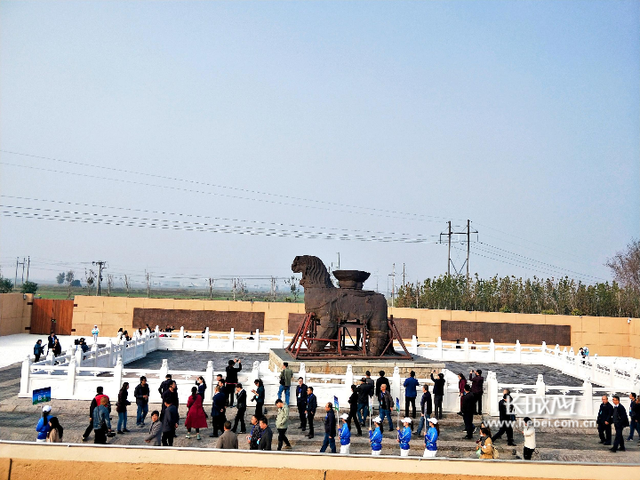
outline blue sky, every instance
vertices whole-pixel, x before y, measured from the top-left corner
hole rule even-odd
[[[450,219],[460,226],[470,218],[481,242],[472,244],[471,270],[481,275],[556,276],[566,273],[586,281],[611,278],[603,262],[640,233],[640,4],[633,2],[167,2],[4,2],[0,3],[0,179],[3,210],[25,212],[25,208],[61,208],[51,201],[93,204],[102,207],[74,206],[76,212],[133,214],[130,209],[236,219],[235,224],[259,222],[310,227],[304,231],[374,231],[438,237]],[[410,281],[446,271],[447,253],[443,245],[347,241],[153,229],[3,216],[0,220],[0,264],[5,275],[12,276],[16,256],[33,256],[33,276],[47,278],[68,267],[81,271],[92,260],[108,260],[115,276],[128,272],[141,278],[145,270],[169,276],[287,276],[294,255],[315,254],[330,264],[340,251],[343,267],[370,270],[383,291],[393,264],[405,263]]]

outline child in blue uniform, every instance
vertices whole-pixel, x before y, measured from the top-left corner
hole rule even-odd
[[[410,447],[409,443],[411,439],[411,428],[410,426],[412,421],[410,417],[406,417],[402,419],[403,428],[398,428],[398,436],[397,440],[400,446],[400,457],[408,457],[409,455]]]

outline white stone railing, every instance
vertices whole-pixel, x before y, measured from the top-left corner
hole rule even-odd
[[[640,362],[634,359],[608,358],[600,358],[596,355],[584,358],[574,353],[573,348],[567,351],[566,347],[561,350],[557,344],[552,350],[544,342],[539,346],[522,346],[518,340],[515,345],[497,345],[491,340],[489,344],[478,345],[469,343],[465,338],[463,343],[443,342],[439,336],[436,342],[419,342],[414,335],[408,347],[411,352],[431,359],[445,361],[543,365],[558,370],[567,375],[608,388],[623,391],[640,391]]]

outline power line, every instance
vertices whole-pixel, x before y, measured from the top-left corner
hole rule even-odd
[[[370,242],[393,243],[437,243],[426,239],[386,236],[367,235],[316,231],[288,230],[271,228],[255,227],[246,227],[235,225],[225,225],[171,220],[159,218],[133,217],[56,209],[50,209],[0,204],[5,209],[0,214],[6,217],[10,217],[79,223],[105,224],[110,225],[171,230],[196,231],[215,233],[229,233],[260,236],[265,236],[336,240],[350,240]]]
[[[251,223],[263,225],[270,225],[278,227],[288,227],[318,229],[351,232],[359,232],[368,234],[391,235],[395,235],[408,237],[413,236],[417,238],[434,238],[438,235],[429,235],[365,230],[340,228],[336,227],[314,226],[252,220],[224,217],[180,213],[158,210],[141,209],[126,207],[122,207],[57,200],[41,199],[30,197],[7,195],[2,194],[0,197],[13,199],[73,206],[81,206],[93,208],[100,208],[132,212],[157,214],[158,215],[167,215],[190,218],[205,219],[246,223]]]
[[[410,217],[415,220],[438,222],[444,220],[444,217],[370,207],[365,207],[354,205],[327,201],[266,192],[238,187],[233,187],[194,180],[123,169],[60,159],[52,157],[42,156],[0,149],[0,152],[15,155],[43,160],[48,160],[66,164],[91,168],[96,168],[121,173],[145,176],[159,179],[230,190],[276,198],[306,202],[320,205],[369,211],[368,215],[392,218],[399,218]],[[336,211],[326,208],[300,205],[283,202],[258,199],[181,188],[150,184],[139,182],[127,181],[125,182],[162,188],[171,188],[177,190],[215,195],[232,198],[256,201],[282,205]],[[93,176],[76,172],[70,172],[38,168],[30,166],[4,162],[0,162],[0,164],[56,173],[68,174],[115,181],[125,181],[124,179],[117,179]],[[339,211],[343,213],[362,214],[364,212]]]

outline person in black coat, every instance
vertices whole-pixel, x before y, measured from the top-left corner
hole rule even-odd
[[[258,450],[266,450],[270,451],[272,447],[272,441],[273,433],[268,424],[268,420],[264,417],[262,417],[259,422],[259,426],[260,430],[258,434],[259,437],[257,442]]]
[[[103,386],[98,386],[96,390],[96,396],[92,400],[90,406],[89,415],[90,421],[89,425],[86,429],[82,437],[83,442],[87,441],[90,434],[94,430],[93,423],[93,413],[95,409],[98,405],[97,402],[96,397],[103,395]]]
[[[619,396],[615,395],[612,397],[613,401],[613,409],[612,422],[615,427],[616,432],[612,448],[610,450],[611,452],[624,451],[626,450],[624,442],[624,437],[623,432],[625,427],[629,426],[629,421],[626,410],[620,403]]]
[[[469,379],[471,382],[471,392],[474,396],[477,404],[476,415],[482,415],[482,399],[484,391],[483,384],[484,386],[484,377],[482,377],[482,370],[479,369],[475,371],[471,371],[469,375]]]
[[[242,365],[239,359],[236,358],[228,361],[228,365],[225,370],[226,370],[226,383],[225,387],[228,398],[228,406],[233,408],[235,389],[236,391],[236,385],[238,382],[238,374],[242,369]],[[236,365],[238,366],[236,369]]]
[[[320,450],[321,453],[326,451],[326,450],[329,445],[331,449],[331,453],[336,453],[335,437],[336,435],[336,419],[335,414],[332,403],[327,403],[325,407],[326,415],[324,420],[324,424],[325,434],[322,446]]]
[[[235,383],[236,391],[236,404],[237,410],[233,428],[232,429],[233,433],[236,433],[238,423],[240,423],[241,429],[240,433],[246,433],[245,421],[244,418],[247,407],[247,393],[242,387],[242,383]]]
[[[497,433],[493,435],[492,442],[495,443],[497,439],[501,438],[504,433],[506,433],[509,446],[515,446],[513,439],[513,424],[515,417],[509,410],[511,409],[512,397],[507,393],[505,393],[499,403],[499,412],[500,428]]]
[[[314,418],[317,408],[317,399],[313,391],[313,387],[307,387],[307,404],[305,412],[307,416],[307,421],[309,428],[309,433],[308,438],[314,438],[314,423],[313,425]]]
[[[442,419],[443,414],[442,409],[444,395],[444,391],[445,381],[443,373],[438,373],[438,378],[434,378],[435,369],[431,374],[431,379],[434,383],[433,391],[434,409],[434,417],[437,419]]]
[[[212,426],[212,432],[209,437],[218,437],[218,430],[224,433],[224,423],[226,420],[226,394],[222,390],[222,386],[217,385],[214,391],[215,393],[212,400],[211,416]]]
[[[387,387],[386,389],[388,393],[389,392],[391,391],[389,380],[385,377],[385,371],[380,370],[382,371],[379,371],[379,377],[376,381],[375,386],[375,394],[377,398],[380,398],[381,387],[384,383]]]
[[[431,394],[429,391],[429,387],[426,383],[422,387],[423,393],[421,399],[420,405],[421,411],[421,415],[418,428],[415,433],[420,436],[424,427],[427,432],[429,428],[428,420],[431,418],[432,410],[432,399]]]
[[[179,399],[177,389],[177,385],[175,381],[171,380],[169,384],[168,389],[162,394],[163,404],[161,415],[164,410],[164,403],[167,402],[172,405],[174,405],[177,409],[179,406]]]
[[[164,405],[165,409],[161,417],[162,427],[162,446],[173,446],[173,442],[179,422],[179,414],[176,406],[165,400]]]
[[[473,433],[475,429],[473,422],[473,417],[475,413],[476,403],[474,395],[470,392],[471,388],[468,383],[464,388],[465,391],[462,400],[462,414],[465,426],[466,436],[463,438],[469,439],[473,439]]]
[[[171,374],[167,374],[164,381],[161,383],[159,388],[158,389],[159,392],[161,397],[162,397],[164,393],[168,390],[171,383],[173,382]]]
[[[372,397],[374,389],[373,385],[367,381],[366,377],[362,377],[360,385],[357,388],[358,397],[357,410],[358,419],[361,425],[365,425],[367,419],[369,414],[369,399]]]
[[[358,399],[358,394],[356,385],[351,385],[351,389],[352,393],[348,401],[349,403],[349,416],[347,420],[347,424],[350,431],[351,429],[351,420],[353,419],[356,427],[358,436],[362,435],[361,425],[360,424],[357,417]]]
[[[611,445],[612,429],[611,431],[612,426],[613,406],[609,403],[607,395],[602,395],[602,402],[599,409],[596,422],[601,443],[605,445]]]
[[[299,377],[298,382],[296,389],[296,398],[297,406],[300,422],[300,428],[303,432],[306,431],[306,427],[307,419],[305,414],[307,403],[307,388],[302,377]]]

